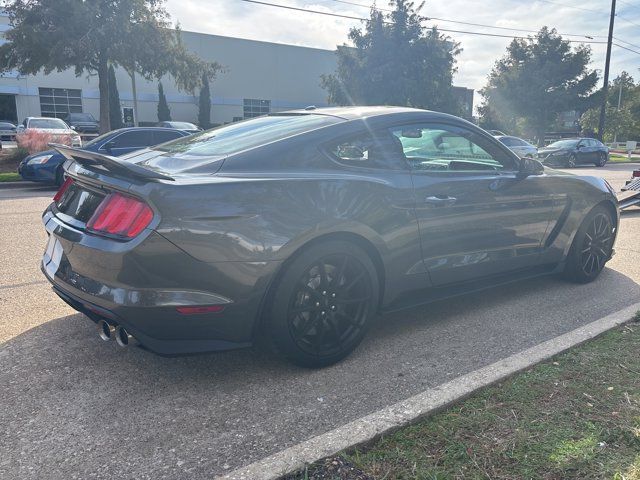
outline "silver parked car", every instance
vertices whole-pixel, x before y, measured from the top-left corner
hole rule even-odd
[[[538,152],[537,147],[522,139],[517,137],[512,136],[500,135],[494,136],[502,143],[515,153],[521,158],[527,157],[530,158],[536,158]]]

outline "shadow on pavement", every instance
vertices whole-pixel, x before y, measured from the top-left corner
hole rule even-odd
[[[206,478],[253,461],[414,394],[566,332],[640,300],[640,286],[616,270],[606,269],[598,281],[588,285],[572,285],[554,278],[541,278],[504,286],[380,317],[362,346],[351,357],[336,366],[316,371],[295,368],[266,351],[252,349],[194,356],[165,358],[137,348],[123,349],[99,339],[94,324],[81,314],[54,319],[0,345],[1,422],[5,431],[5,466],[11,478],[87,478],[91,472],[109,478]]]

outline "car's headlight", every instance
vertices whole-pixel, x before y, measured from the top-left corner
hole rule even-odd
[[[44,164],[54,155],[50,154],[48,155],[44,155],[38,156],[33,158],[28,161],[29,164]]]

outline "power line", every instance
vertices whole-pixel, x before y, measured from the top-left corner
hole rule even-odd
[[[630,6],[628,7],[636,8],[640,8],[640,4],[633,4],[629,2],[621,0],[617,0],[621,3]]]
[[[428,16],[423,19],[426,20],[432,20],[444,22],[471,26],[475,26],[500,30],[533,33],[538,33],[539,30],[520,28],[515,28],[492,25],[455,20],[439,17],[434,17]],[[394,12],[392,10],[344,0],[330,0],[338,3],[367,8],[379,11],[390,12]],[[578,34],[562,33],[563,36],[570,36],[592,38],[608,38],[604,35],[592,35]]]
[[[334,13],[297,7],[286,5],[276,4],[268,2],[256,0],[239,0],[241,1],[249,3],[280,8],[297,11],[328,16],[349,19],[353,20],[368,21],[368,19],[354,16]],[[522,39],[526,40],[528,37],[513,35],[506,35],[482,32],[441,28],[436,28],[440,31],[449,33],[453,33],[473,35],[499,38]],[[605,44],[605,41],[585,40],[566,40],[567,42],[574,43]],[[383,23],[389,24],[393,24],[393,22],[383,21]]]
[[[616,14],[616,16],[617,18],[635,26],[640,27],[640,24],[634,22],[630,20],[623,16]]]
[[[613,43],[615,46],[623,49],[637,54],[640,55],[640,51],[637,51],[627,47],[620,45],[616,43]]]
[[[618,41],[622,42],[633,47],[639,48],[640,50],[640,45],[634,44],[618,37],[614,36],[613,38]]]
[[[538,1],[568,8],[584,11],[601,14],[604,12],[596,10],[575,6],[549,0],[536,0]]]

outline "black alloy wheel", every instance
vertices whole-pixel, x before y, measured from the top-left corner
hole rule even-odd
[[[595,165],[598,167],[604,167],[607,162],[607,154],[603,152],[600,152],[599,155],[599,159],[597,163]]]
[[[576,166],[576,158],[574,154],[570,154],[567,161],[567,168],[575,168]]]
[[[367,255],[354,245],[347,242],[332,241],[312,247],[294,260],[285,273],[273,299],[271,326],[274,342],[282,353],[297,364],[309,367],[319,367],[329,365],[342,359],[354,349],[365,335],[378,302],[378,284],[375,268]]]
[[[585,219],[577,233],[568,258],[565,273],[572,280],[584,283],[594,280],[600,273],[611,256],[615,234],[615,230],[611,215],[604,207],[596,207]]]

